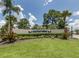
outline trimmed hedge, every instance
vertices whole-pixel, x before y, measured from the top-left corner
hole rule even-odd
[[[55,38],[60,37],[62,38],[64,33],[30,33],[28,34],[17,34],[18,37],[23,38],[28,38],[26,39],[31,38],[35,38],[33,39],[38,38],[45,38],[43,37],[48,38],[53,38],[51,37]]]

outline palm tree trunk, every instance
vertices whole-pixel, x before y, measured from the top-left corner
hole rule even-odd
[[[66,24],[65,21],[66,17],[64,17],[64,29]]]
[[[11,42],[11,38],[10,40],[11,34],[11,23],[10,25],[11,21],[9,19],[8,30],[8,38],[9,42]]]
[[[10,17],[8,29],[8,37],[10,43],[12,40],[12,28],[11,21],[11,17]],[[11,16],[11,10],[9,13],[9,16]]]
[[[64,39],[67,39],[67,30],[65,21],[66,17],[62,18],[64,19]]]

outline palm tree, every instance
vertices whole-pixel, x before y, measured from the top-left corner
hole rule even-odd
[[[11,31],[14,26],[13,25],[17,23],[17,18],[12,15],[11,16],[7,16],[5,17],[7,25],[8,24],[9,26],[9,22],[11,27],[10,28]],[[8,29],[8,26],[7,27]]]
[[[67,39],[67,28],[65,27],[66,25],[66,18],[71,16],[72,15],[71,12],[70,12],[67,10],[66,10],[62,12],[62,17],[64,21],[64,39]]]
[[[67,10],[66,10],[62,12],[62,17],[64,21],[64,28],[66,24],[66,18],[71,16],[72,15],[71,12],[70,12]]]
[[[12,37],[11,36],[13,32],[12,30],[13,26],[13,24],[12,24],[15,18],[14,16],[13,18],[12,12],[16,12],[18,15],[20,11],[20,8],[13,5],[12,0],[2,0],[2,3],[0,3],[1,5],[5,6],[5,10],[3,10],[3,14],[4,16],[8,16],[8,18],[6,18],[6,19],[8,23],[8,33],[7,31],[8,35],[8,38],[11,43]]]

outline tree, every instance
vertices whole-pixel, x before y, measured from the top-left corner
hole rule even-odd
[[[32,29],[38,29],[39,25],[37,24],[35,24]]]
[[[66,24],[66,18],[71,16],[73,14],[67,10],[64,10],[62,13],[62,18],[64,21],[64,28]]]
[[[24,18],[20,20],[21,21],[17,23],[19,24],[17,24],[19,29],[28,29],[29,27],[29,21],[25,18]]]
[[[2,3],[0,3],[1,6],[5,6],[5,10],[3,10],[3,16],[6,16],[7,20],[6,18],[6,22],[8,22],[7,33],[7,37],[9,38],[7,38],[10,42],[14,39],[12,37],[13,35],[13,30],[12,32],[13,26],[13,19],[14,21],[13,17],[14,18],[12,14],[12,12],[16,12],[18,15],[20,11],[20,8],[13,5],[12,1],[14,0],[2,0]],[[8,15],[8,19],[7,17]]]
[[[47,14],[46,12],[43,17],[44,18],[44,22],[43,22],[46,26],[47,28],[47,24],[51,24],[49,25],[52,27],[51,25],[53,25],[55,29],[56,28],[57,28],[58,23],[60,18],[61,18],[61,12],[59,11],[53,10],[55,9],[50,9]],[[56,27],[55,27],[55,26],[56,26]]]
[[[57,25],[55,25],[49,24],[48,27],[50,29],[57,29]]]
[[[66,18],[71,16],[72,15],[71,12],[70,12],[67,10],[66,10],[62,12],[62,16],[64,23],[64,39],[67,39],[67,28],[65,27],[66,25]]]
[[[5,20],[6,18],[6,22],[8,25],[10,20],[11,22],[11,24],[10,24],[13,29],[14,26],[13,25],[17,23],[17,18],[12,15],[10,16],[6,16]]]
[[[48,17],[51,22],[51,24],[54,24],[52,25],[57,24],[58,21],[61,15],[60,11],[54,10],[55,9],[50,9],[48,12]]]
[[[64,22],[61,18],[58,22],[57,27],[59,29],[64,29]]]
[[[56,13],[55,12],[57,11],[53,10],[49,10],[48,13],[48,19],[53,23],[51,24],[55,24],[56,20],[55,19]]]
[[[6,36],[8,29],[7,30],[8,24],[7,22],[5,25],[1,27],[1,32],[0,32],[2,40],[3,41],[1,42],[6,41]]]
[[[79,34],[79,29],[77,29],[75,30],[76,34]]]
[[[44,12],[43,19],[44,17],[43,26],[47,28],[45,29],[48,29],[49,20],[48,19],[48,15],[49,14],[45,13]]]
[[[48,24],[50,24],[56,26],[55,28],[61,29],[65,29],[64,28],[66,24],[66,21],[65,21],[67,17],[70,17],[71,15],[71,13],[67,10],[66,10],[62,12],[52,9],[51,9],[47,12],[49,13],[44,13],[44,17],[43,15],[44,20],[43,24],[46,25],[46,28]]]
[[[52,28],[52,27],[53,24],[54,26],[53,27],[56,28],[60,29],[64,29],[64,34],[65,34],[66,34],[66,35],[63,36],[65,37],[63,38],[67,39],[67,35],[66,31],[67,32],[66,24],[67,26],[66,22],[66,18],[71,16],[71,12],[70,12],[67,10],[65,10],[62,12],[52,9],[50,9],[47,14],[46,12],[43,17],[44,17],[44,21],[43,24],[48,28]],[[49,25],[51,26],[48,26]]]

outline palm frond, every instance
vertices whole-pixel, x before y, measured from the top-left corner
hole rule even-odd
[[[17,20],[15,16],[6,16],[6,20],[8,21],[11,20],[13,24],[14,23],[18,21]]]
[[[19,14],[20,10],[20,8],[18,7],[13,6],[12,9],[12,10],[18,14]]]
[[[3,10],[3,15],[4,17],[7,13],[8,15],[9,10],[8,9],[4,9],[6,10]]]
[[[5,6],[10,8],[12,5],[12,0],[4,0]]]

